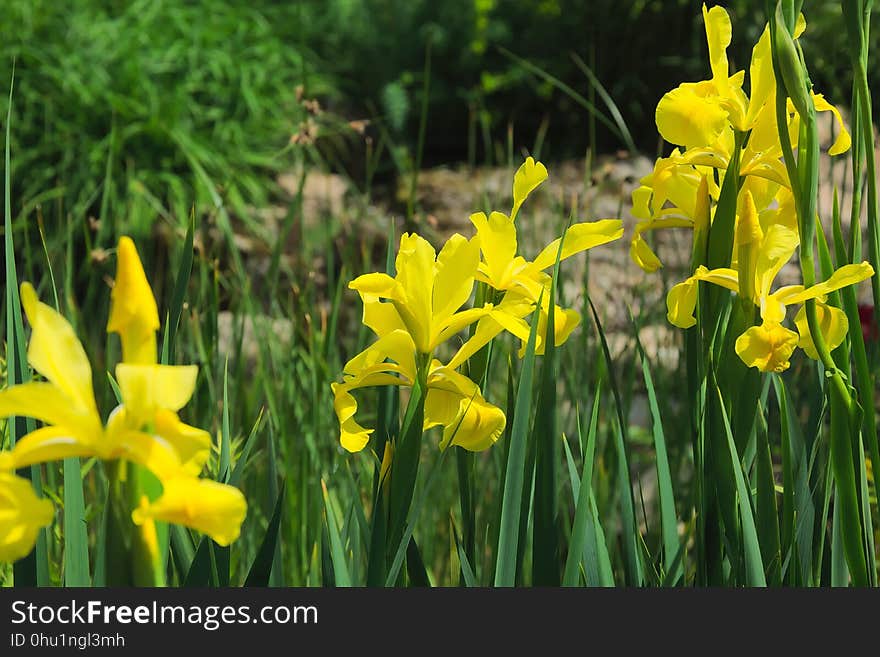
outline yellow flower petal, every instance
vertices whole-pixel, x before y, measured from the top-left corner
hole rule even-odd
[[[470,220],[475,227],[480,241],[480,247],[486,267],[490,285],[499,290],[505,290],[509,288],[511,267],[517,251],[517,235],[515,225],[512,219],[499,212],[492,212],[488,218],[483,212],[471,214]]]
[[[688,147],[704,147],[714,144],[728,126],[727,112],[719,103],[717,99],[700,95],[696,90],[696,85],[686,83],[664,95],[656,107],[655,118],[658,130],[665,140],[676,145]]]
[[[68,321],[52,308],[38,300],[36,293],[30,284],[24,283],[21,287],[21,301],[33,330],[28,346],[28,362],[69,399],[68,404],[75,406],[81,412],[97,412],[92,385],[92,372],[86,352]]]
[[[781,269],[792,257],[799,244],[799,238],[796,232],[780,224],[776,224],[769,227],[761,242],[755,264],[755,285],[756,293],[760,299],[769,296],[772,284]],[[765,317],[768,321],[781,321],[781,318],[776,319]]]
[[[10,387],[0,392],[0,417],[19,416],[32,418],[62,428],[64,432],[87,444],[100,440],[103,431],[102,422],[96,411],[92,412],[81,408],[58,387],[50,383],[31,382]]]
[[[438,254],[434,271],[433,284],[431,324],[436,326],[449,318],[467,302],[471,295],[480,258],[480,247],[481,241],[479,237],[469,240],[458,234],[454,234],[444,245]],[[427,294],[427,290],[423,290],[422,294]]]
[[[34,547],[40,529],[51,524],[54,513],[52,505],[49,501],[38,497],[29,481],[10,473],[0,472],[0,562],[11,562],[16,561],[28,555]]]
[[[0,470],[14,470],[41,463],[60,460],[71,457],[104,457],[106,444],[102,444],[100,433],[89,440],[71,434],[68,428],[63,426],[46,426],[29,433],[20,439],[10,451],[0,454]]]
[[[531,157],[527,157],[526,160],[520,167],[514,175],[513,192],[514,201],[511,213],[511,220],[515,220],[519,209],[525,200],[530,194],[534,190],[549,176],[546,168],[541,162],[537,162]]]
[[[838,133],[834,143],[829,150],[828,154],[834,156],[844,153],[849,150],[851,143],[851,137],[843,121],[840,111],[826,100],[822,94],[812,94],[813,99],[816,110],[821,112],[828,111],[832,112],[837,124],[838,129]]]
[[[208,432],[181,422],[176,412],[165,409],[159,409],[156,413],[154,419],[153,433],[168,442],[172,447],[187,474],[195,476],[199,474],[210,457],[211,443],[211,437]]]
[[[692,277],[672,287],[667,294],[667,318],[670,323],[682,329],[686,329],[696,325],[695,311],[698,297],[698,280]]]
[[[788,305],[804,302],[809,299],[817,299],[842,288],[864,281],[874,275],[873,267],[867,262],[845,265],[836,270],[829,279],[805,289],[798,294],[790,296],[787,300]]]
[[[764,372],[781,372],[789,367],[789,359],[798,343],[798,334],[778,324],[766,322],[760,326],[752,327],[739,336],[735,344],[735,350],[745,364],[750,367],[755,367]]]
[[[395,306],[391,303],[381,301],[377,298],[370,295],[362,295],[363,303],[363,311],[362,320],[364,325],[373,330],[377,337],[381,337],[390,333],[396,330],[405,330],[405,326]]]
[[[834,350],[842,343],[846,336],[848,329],[848,321],[845,313],[839,309],[821,302],[816,302],[816,310],[819,323],[819,329],[829,350]],[[795,317],[795,322],[800,338],[798,344],[810,358],[818,360],[819,356],[810,332],[806,315],[806,306],[802,306]]]
[[[634,233],[630,247],[630,255],[632,259],[641,269],[647,273],[651,273],[655,272],[662,267],[662,263],[644,239],[640,233]]]
[[[500,438],[506,423],[506,418],[501,410],[485,401],[477,385],[465,376],[446,367],[440,366],[435,360],[435,366],[429,375],[427,396],[425,402],[425,429],[439,425],[445,427],[440,446],[443,450],[451,444],[459,446],[469,451],[481,451],[490,447]]]
[[[151,421],[156,409],[165,409],[178,412],[190,399],[194,391],[198,373],[198,366],[144,365],[120,363],[115,370],[123,402],[131,418],[137,422]]]
[[[541,270],[554,266],[559,249],[560,241],[562,241],[562,251],[560,255],[560,261],[575,254],[618,239],[623,236],[623,226],[622,221],[615,219],[605,219],[592,222],[584,222],[573,224],[565,233],[564,238],[559,238],[553,241],[545,247],[532,263],[534,267]]]
[[[221,546],[228,546],[239,537],[241,525],[246,515],[247,505],[245,498],[237,488],[206,479],[200,479],[189,477],[180,477],[163,481],[163,493],[155,502],[143,504],[132,512],[132,518],[135,524],[140,525],[150,519],[168,522],[189,527],[209,536]]]
[[[730,19],[726,11],[721,6],[714,6],[708,11],[704,3],[702,9],[709,52],[710,65],[713,77],[713,81],[720,94],[727,90],[728,82],[729,66],[726,51],[732,40],[732,29]]]
[[[157,305],[133,241],[124,235],[119,242],[117,252],[117,268],[115,284],[111,293],[111,309],[107,328],[107,332],[117,332],[121,337],[124,362],[149,364],[157,362],[155,333],[160,327]]]

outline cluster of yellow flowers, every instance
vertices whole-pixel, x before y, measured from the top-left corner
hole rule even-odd
[[[353,453],[365,448],[372,431],[355,422],[357,403],[351,391],[371,386],[413,386],[418,381],[425,392],[424,429],[443,426],[442,449],[453,443],[473,452],[486,449],[497,441],[507,423],[503,411],[485,400],[478,385],[458,369],[504,330],[527,342],[530,327],[523,318],[538,311],[536,353],[543,353],[546,345],[551,277],[546,271],[554,266],[558,254],[561,259],[622,237],[622,222],[615,219],[576,223],[529,261],[518,253],[516,217],[525,199],[548,177],[545,166],[529,157],[514,175],[512,208],[509,215],[499,212],[471,214],[470,219],[477,232],[469,239],[455,233],[438,252],[421,236],[406,233],[401,236],[394,277],[384,273],[370,273],[357,278],[348,286],[358,292],[363,303],[363,323],[374,332],[378,339],[344,365],[343,382],[332,384],[343,447]],[[562,344],[581,320],[578,312],[553,305],[554,345]],[[439,347],[470,327],[469,336],[445,363],[436,356]],[[485,285],[473,307],[463,308],[472,298],[476,282]]]
[[[123,460],[143,466],[160,480],[163,492],[155,501],[143,497],[132,513],[132,522],[145,527],[144,536],[154,536],[153,521],[164,521],[191,527],[208,535],[224,546],[237,539],[248,506],[240,490],[199,476],[210,455],[211,437],[207,432],[183,423],[177,413],[190,399],[196,386],[197,366],[158,365],[156,335],[160,326],[157,305],[133,242],[125,236],[118,243],[118,264],[107,331],[121,337],[123,358],[114,371],[121,399],[104,424],[95,402],[90,362],[71,325],[61,314],[39,300],[33,287],[26,283],[21,286],[21,301],[32,330],[27,353],[28,362],[46,381],[25,383],[0,391],[0,417],[27,416],[45,424],[22,438],[11,450],[0,452],[0,561],[14,561],[30,553],[40,529],[50,524],[54,514],[50,501],[37,497],[30,482],[16,475],[15,470],[39,463],[73,457]]]
[[[745,364],[770,373],[788,369],[790,356],[799,345],[810,358],[818,358],[805,318],[804,301],[815,299],[823,337],[830,350],[842,343],[848,330],[846,314],[824,302],[827,294],[873,276],[873,268],[866,262],[841,266],[828,280],[809,287],[790,285],[773,290],[774,280],[800,244],[796,210],[777,125],[776,82],[772,65],[769,25],[753,49],[749,72],[750,96],[743,89],[745,70],[730,75],[726,51],[732,39],[731,19],[722,7],[703,8],[712,76],[709,80],[683,84],[663,96],[656,109],[656,124],[663,139],[676,146],[669,157],[657,159],[654,169],[633,193],[633,214],[639,219],[631,243],[631,258],[647,272],[655,272],[662,264],[642,236],[659,228],[693,228],[697,244],[710,228],[725,176],[732,169],[738,171],[737,222],[730,267],[711,269],[699,264],[690,278],[673,287],[667,296],[668,320],[680,328],[693,327],[700,280],[731,290],[760,310],[761,324],[747,329],[736,341],[735,350]],[[837,138],[827,153],[834,156],[848,151],[851,140],[837,109],[820,94],[810,93],[817,112],[832,112],[838,124]],[[793,148],[798,146],[799,116],[789,98],[786,114],[787,129]],[[782,325],[788,306],[802,305],[795,318],[796,332]],[[807,25],[800,15],[794,33],[795,40],[803,33]]]

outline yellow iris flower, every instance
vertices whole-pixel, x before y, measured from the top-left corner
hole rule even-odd
[[[156,335],[159,325],[157,306],[133,242],[125,236],[119,241],[117,274],[107,331],[120,333],[124,360],[115,369],[122,401],[104,424],[98,411],[92,385],[92,372],[89,360],[71,325],[61,314],[39,300],[33,287],[25,282],[21,288],[22,305],[32,329],[27,356],[29,364],[47,381],[26,383],[0,391],[0,417],[29,416],[46,424],[20,439],[10,451],[0,452],[0,496],[12,494],[7,473],[29,465],[72,457],[128,460],[150,470],[163,483],[164,494],[148,507],[157,509],[152,517],[171,520],[166,510],[174,507],[174,498],[165,499],[165,495],[186,486],[190,493],[201,496],[191,503],[216,510],[215,515],[231,523],[224,527],[198,522],[187,526],[204,529],[219,542],[237,534],[247,506],[241,492],[232,487],[197,479],[210,454],[211,436],[205,431],[182,423],[176,413],[190,400],[195,387],[197,367],[157,365]],[[190,519],[192,515],[178,514],[176,518]]]
[[[36,541],[39,530],[51,523],[53,516],[53,508],[50,501],[37,497],[30,482],[9,472],[0,472],[0,562],[11,562],[23,558],[31,551]]]
[[[350,392],[360,388],[385,385],[412,386],[419,377],[419,363],[426,363],[425,429],[436,426],[445,427],[441,448],[454,443],[472,451],[486,449],[500,437],[505,424],[504,413],[483,399],[478,386],[454,369],[464,360],[456,355],[453,365],[445,366],[432,355],[439,346],[479,319],[489,317],[493,319],[494,332],[482,331],[464,342],[458,354],[472,354],[505,328],[518,336],[528,336],[528,327],[521,318],[533,309],[531,304],[505,303],[461,310],[471,295],[479,262],[479,238],[468,240],[458,234],[449,239],[438,255],[430,244],[418,235],[404,234],[401,238],[394,278],[382,273],[365,274],[352,281],[349,287],[359,292],[364,305],[363,322],[377,334],[378,340],[348,362],[343,369],[343,383],[333,383],[334,405],[340,425],[341,444],[347,451],[356,452],[364,448],[372,431],[361,426],[354,419],[358,404]]]
[[[847,316],[839,309],[824,303],[827,294],[870,278],[875,272],[868,262],[841,266],[825,281],[805,289],[802,285],[785,286],[771,292],[774,280],[783,266],[793,255],[799,244],[797,233],[785,225],[772,224],[763,232],[754,204],[749,196],[737,227],[740,250],[737,267],[710,270],[702,266],[690,278],[670,289],[667,298],[668,319],[675,327],[688,328],[696,324],[694,313],[697,303],[698,283],[702,281],[723,287],[751,301],[759,308],[762,323],[745,331],[736,341],[735,350],[745,364],[767,372],[781,372],[788,368],[791,354],[798,345],[812,358],[818,358],[802,307],[795,320],[798,333],[782,326],[788,306],[801,304],[815,298],[823,337],[830,350],[842,344],[848,328]]]
[[[776,84],[773,71],[769,27],[765,28],[753,50],[749,70],[750,96],[742,90],[746,71],[740,71],[731,76],[726,51],[732,40],[731,20],[723,8],[715,6],[708,10],[704,4],[703,12],[712,76],[709,80],[683,84],[663,96],[656,109],[655,117],[659,133],[670,143],[683,148],[676,148],[669,157],[658,160],[653,171],[633,193],[633,215],[641,221],[636,225],[631,246],[631,258],[649,274],[663,265],[642,237],[648,231],[660,228],[693,228],[695,197],[699,180],[704,176],[710,181],[709,195],[717,200],[719,187],[737,146],[735,134],[749,135],[739,155],[739,172],[743,180],[742,189],[750,192],[760,212],[782,202],[780,198],[790,186],[779,141],[775,106]],[[829,150],[829,155],[838,155],[849,150],[851,139],[839,111],[822,96],[810,92],[817,112],[832,112],[838,125],[837,138]],[[789,100],[787,115],[789,136],[793,147],[798,145],[798,116]],[[801,14],[795,27],[794,38],[800,37],[807,25]],[[717,171],[719,184],[714,183],[713,169]]]
[[[563,237],[550,242],[532,262],[517,254],[518,246],[515,218],[524,201],[547,177],[547,171],[543,164],[529,157],[515,174],[513,187],[514,203],[510,216],[494,211],[487,217],[484,212],[473,213],[469,219],[475,227],[482,256],[476,276],[477,280],[506,295],[508,302],[513,303],[519,300],[536,304],[543,296],[539,317],[538,335],[542,338],[537,344],[536,353],[543,354],[546,343],[545,335],[549,310],[549,291],[552,278],[545,272],[554,266],[561,241],[563,245],[560,260],[600,245],[619,239],[624,234],[621,220],[608,219],[592,222],[580,222],[569,227]],[[561,345],[581,321],[580,314],[572,309],[564,309],[557,305],[554,307],[555,345]],[[494,327],[494,318],[488,317],[481,321],[483,328]],[[524,343],[528,336],[520,336]]]

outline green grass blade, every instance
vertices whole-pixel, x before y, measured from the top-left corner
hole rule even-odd
[[[193,208],[189,221],[175,283],[168,312],[168,317],[163,338],[163,343],[168,346],[163,351],[167,358],[167,362],[171,362],[181,315],[192,270],[195,220],[195,209]]]
[[[322,479],[321,484],[324,503],[324,511],[325,525],[328,531],[330,556],[332,563],[336,587],[348,587],[352,586],[345,550],[341,540],[339,530],[326,484]]]
[[[673,564],[680,549],[680,544],[671,475],[662,418],[647,357],[639,338],[638,326],[635,335],[637,348],[642,366],[642,372],[647,392],[652,422],[652,429],[656,458],[656,464],[664,554],[664,566],[667,574],[672,572]],[[672,581],[676,581],[685,574],[681,557]]]
[[[501,515],[494,584],[498,587],[511,587],[515,585],[519,545],[520,519],[525,478],[526,446],[532,397],[538,317],[533,315],[530,332],[518,385],[515,405],[516,409],[511,432],[510,443],[502,500]]]
[[[600,341],[615,404],[617,422],[612,422],[618,466],[617,480],[621,507],[622,523],[621,527],[628,586],[641,586],[644,582],[643,564],[640,557],[639,540],[639,532],[635,516],[635,507],[629,467],[630,461],[627,448],[627,427],[619,388],[616,380],[614,367],[607,341],[598,313],[591,298],[587,297]]]
[[[269,586],[272,572],[276,548],[279,537],[284,498],[285,482],[282,482],[267,529],[264,535],[257,553],[252,564],[244,584],[247,587],[262,587]]]
[[[89,565],[88,536],[82,485],[83,481],[79,458],[67,458],[63,463],[64,497],[64,585],[70,587],[85,587],[91,585]]]
[[[715,394],[718,398],[726,438],[738,497],[745,555],[746,581],[749,586],[766,586],[766,582],[757,531],[752,511],[750,490],[746,483],[723,400],[717,385],[713,385]]]

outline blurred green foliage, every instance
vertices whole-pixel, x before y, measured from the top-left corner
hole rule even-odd
[[[693,0],[475,0],[303,0],[294,4],[268,1],[83,0],[70,4],[44,0],[7,0],[0,25],[0,80],[6,86],[16,68],[13,194],[16,215],[58,199],[51,214],[80,221],[91,215],[105,221],[125,221],[125,230],[136,234],[148,230],[160,216],[180,225],[192,206],[209,209],[220,198],[233,209],[265,204],[273,193],[273,173],[290,168],[297,153],[288,144],[308,116],[300,96],[317,97],[339,117],[374,120],[371,134],[392,154],[376,161],[379,173],[404,173],[413,161],[489,163],[507,159],[516,150],[541,148],[544,159],[580,156],[590,147],[606,153],[624,145],[563,92],[519,65],[505,50],[543,70],[605,110],[575,58],[588,64],[616,102],[639,148],[651,154],[658,149],[653,114],[658,98],[682,80],[705,79],[708,67],[700,3]],[[813,80],[834,103],[847,104],[849,81],[839,2],[823,0],[806,4],[809,27],[803,43],[810,49]],[[734,22],[734,39],[729,52],[734,67],[744,68],[764,23],[763,2],[732,0],[726,3]],[[424,158],[415,158],[426,58],[431,51]],[[362,148],[347,148],[326,159],[360,179],[365,156]],[[107,245],[114,230],[98,236],[98,246]]]

